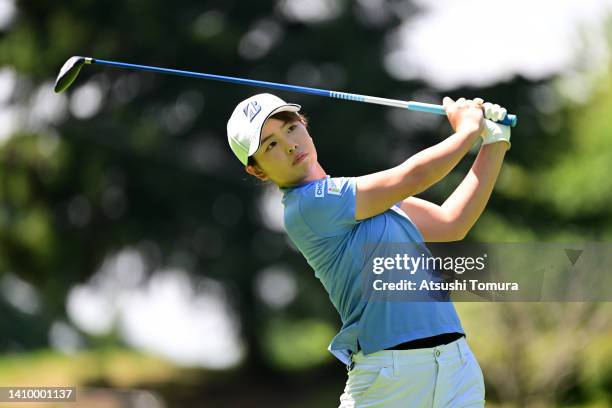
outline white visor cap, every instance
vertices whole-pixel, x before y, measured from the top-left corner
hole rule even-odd
[[[270,116],[283,111],[297,112],[301,109],[301,105],[287,103],[277,96],[267,93],[261,93],[248,98],[239,103],[234,110],[227,124],[227,134],[230,147],[239,160],[246,166],[248,163],[248,158],[256,153],[260,145],[261,133],[264,123]]]

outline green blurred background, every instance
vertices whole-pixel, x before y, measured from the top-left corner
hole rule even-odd
[[[69,385],[82,389],[79,407],[336,407],[347,372],[325,349],[341,323],[321,286],[283,232],[278,190],[249,179],[226,146],[225,123],[236,103],[261,89],[99,67],[86,67],[68,93],[57,95],[52,92],[54,78],[67,57],[78,55],[435,103],[445,95],[483,98],[501,104],[520,119],[492,200],[466,240],[485,242],[559,242],[610,241],[612,237],[612,125],[611,2],[605,0],[485,2],[378,0],[179,1],[127,0],[122,2],[82,0],[48,2],[0,0],[0,369],[0,386]],[[609,303],[457,303],[469,341],[485,373],[488,407],[612,407],[612,309]],[[358,175],[387,168],[451,134],[444,117],[278,91],[280,97],[303,105],[324,168],[331,175]],[[471,164],[472,154],[445,180],[422,195],[439,204],[459,182]]]

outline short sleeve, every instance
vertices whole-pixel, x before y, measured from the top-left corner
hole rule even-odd
[[[341,177],[337,178],[326,178],[310,185],[303,193],[299,201],[299,207],[300,213],[306,224],[315,234],[326,237],[331,237],[343,234],[349,231],[357,222],[355,218],[356,183],[354,178],[348,178]]]

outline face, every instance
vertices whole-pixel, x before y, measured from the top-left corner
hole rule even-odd
[[[303,123],[298,120],[290,122],[284,122],[275,118],[271,118],[266,121],[262,130],[262,141],[258,150],[253,156],[257,162],[257,166],[247,166],[247,172],[263,180],[271,180],[280,187],[288,187],[298,185],[308,180],[314,172],[317,161],[317,154],[312,139]]]

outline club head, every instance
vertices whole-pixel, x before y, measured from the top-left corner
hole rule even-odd
[[[55,85],[54,90],[56,93],[60,93],[69,87],[78,75],[82,67],[87,61],[89,58],[78,56],[73,56],[66,61],[60,70]]]

